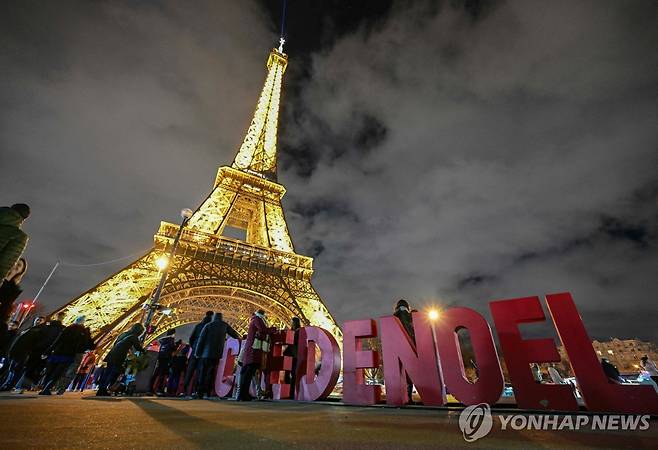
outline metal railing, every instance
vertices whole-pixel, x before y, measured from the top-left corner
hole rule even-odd
[[[185,229],[181,237],[181,246],[197,245],[207,251],[209,250],[229,255],[235,258],[246,258],[261,261],[266,263],[292,266],[308,270],[312,270],[312,258],[261,246],[245,243],[225,236],[213,235],[190,229]],[[162,222],[156,238],[164,238],[173,240],[178,230],[178,226],[173,224]]]

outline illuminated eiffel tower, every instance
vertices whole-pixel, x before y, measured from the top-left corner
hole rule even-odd
[[[146,341],[151,341],[168,329],[200,320],[207,310],[221,311],[226,319],[239,333],[246,333],[251,314],[259,308],[266,310],[272,326],[289,326],[292,317],[297,316],[303,323],[321,326],[339,337],[342,333],[310,282],[313,273],[312,258],[296,254],[290,237],[281,204],[286,189],[276,181],[277,153],[277,129],[282,79],[288,62],[282,46],[271,51],[267,63],[267,76],[250,126],[232,165],[219,167],[212,191],[194,213],[184,229],[159,303],[171,311],[171,315],[157,314],[152,324],[155,328]],[[72,322],[76,316],[84,314],[102,352],[118,334],[143,318],[145,304],[153,294],[160,277],[156,264],[157,259],[171,250],[179,225],[162,222],[154,240],[154,247],[140,258],[61,308],[66,314],[66,323]],[[229,236],[240,233],[240,239]]]

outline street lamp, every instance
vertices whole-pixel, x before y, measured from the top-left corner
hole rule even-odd
[[[441,380],[444,381],[443,373],[441,363],[440,357],[439,353],[435,327],[436,323],[440,316],[439,310],[435,308],[431,308],[427,313],[429,319],[431,324],[432,337],[435,351],[435,355],[437,364],[437,368],[439,372]],[[442,397],[445,398],[447,394],[446,391],[445,384],[443,381],[442,386]]]
[[[146,306],[147,312],[144,322],[145,333],[141,337],[142,343],[149,333],[149,328],[156,310],[160,308],[159,300],[164,286],[167,279],[169,269],[171,266],[170,262],[174,261],[175,254],[184,228],[193,214],[192,210],[186,208],[181,211],[181,218],[182,220],[172,246],[169,256],[163,254],[156,259],[155,263],[161,274],[159,283],[152,297]]]
[[[161,255],[155,260],[155,264],[159,271],[161,272],[167,268],[169,264],[169,258],[164,254],[162,255]]]

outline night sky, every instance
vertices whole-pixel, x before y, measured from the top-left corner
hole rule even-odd
[[[284,82],[279,145],[279,179],[287,188],[284,206],[296,251],[315,258],[314,286],[339,321],[386,315],[400,296],[416,307],[464,305],[489,315],[487,304],[490,300],[571,291],[592,338],[637,337],[658,341],[658,26],[656,1],[387,1],[289,0],[286,31],[289,65]],[[26,256],[31,267],[23,284],[25,299],[33,296],[57,259],[72,264],[90,264],[139,253],[149,248],[161,220],[177,222],[181,207],[195,208],[210,191],[218,165],[230,165],[249,124],[264,79],[267,54],[278,42],[282,1],[17,1],[3,1],[0,11],[0,204],[29,203],[34,213],[24,227],[31,237]],[[52,310],[124,266],[128,261],[83,268],[62,266],[42,296],[43,304]]]

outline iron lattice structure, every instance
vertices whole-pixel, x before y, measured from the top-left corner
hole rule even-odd
[[[321,326],[340,338],[342,332],[310,282],[313,273],[312,258],[297,254],[290,237],[281,203],[286,188],[276,182],[277,136],[279,105],[283,75],[287,66],[287,57],[280,48],[271,50],[267,63],[267,76],[250,126],[232,165],[219,168],[212,191],[194,213],[183,230],[178,248],[159,302],[163,307],[172,310],[170,315],[157,314],[153,324],[154,330],[147,338],[148,343],[170,328],[198,321],[207,310],[222,311],[225,318],[238,332],[246,333],[251,314],[259,308],[266,310],[273,326],[287,326],[295,315],[305,324]],[[143,256],[61,308],[66,314],[65,322],[70,324],[78,315],[84,315],[98,343],[99,351],[106,350],[118,334],[143,318],[145,304],[153,294],[160,277],[155,261],[159,256],[170,253],[179,225],[162,222],[154,239],[154,247]],[[243,240],[226,236],[225,232],[230,229],[243,233]]]

